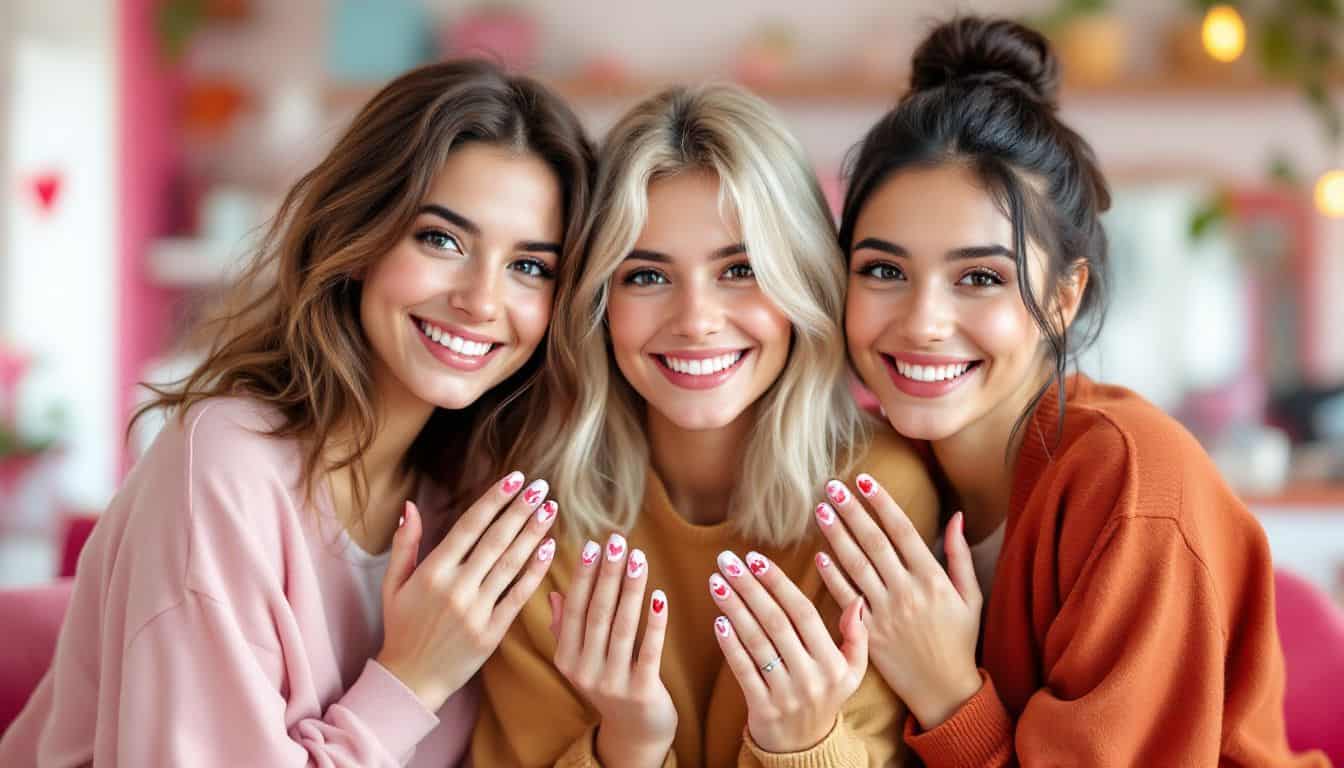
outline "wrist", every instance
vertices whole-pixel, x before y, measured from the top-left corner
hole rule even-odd
[[[799,729],[795,732],[787,730],[783,730],[767,734],[758,734],[752,731],[749,722],[748,733],[755,744],[761,751],[773,754],[790,754],[810,751],[830,737],[839,723],[840,716],[838,712],[835,717],[825,723],[823,727],[809,730]]]
[[[911,703],[910,708],[924,731],[932,730],[954,716],[966,702],[973,698],[983,685],[978,669],[972,669],[966,675],[944,687],[936,695],[922,698],[918,704]]]
[[[655,768],[662,765],[667,754],[672,748],[673,734],[663,735],[628,733],[619,726],[603,720],[598,726],[595,744],[595,751],[601,764],[610,768]]]
[[[410,672],[395,660],[386,658],[381,653],[373,659],[399,681],[413,694],[428,711],[437,712],[451,695],[452,691],[444,690],[443,686],[421,680],[415,675]]]

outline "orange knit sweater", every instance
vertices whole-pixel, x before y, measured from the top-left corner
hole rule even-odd
[[[1293,757],[1286,744],[1283,717],[1284,665],[1276,629],[1270,552],[1262,528],[1226,485],[1198,443],[1174,421],[1133,393],[1076,376],[1068,380],[1063,437],[1056,443],[1057,389],[1045,397],[1027,428],[1016,466],[1007,528],[983,625],[980,691],[940,726],[921,734],[913,717],[907,719],[906,741],[931,768],[946,766],[1328,766],[1320,754]]]

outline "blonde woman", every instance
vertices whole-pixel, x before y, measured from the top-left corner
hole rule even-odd
[[[560,289],[548,369],[549,419],[526,441],[538,449],[533,466],[553,481],[566,514],[557,562],[483,672],[487,700],[473,740],[477,765],[773,765],[887,765],[898,754],[903,708],[879,678],[868,673],[861,601],[838,607],[827,595],[812,559],[819,547],[810,499],[830,479],[859,463],[895,492],[925,536],[934,534],[936,494],[914,453],[891,433],[867,422],[847,394],[842,314],[846,276],[830,216],[800,147],[762,101],[734,87],[716,86],[697,90],[671,89],[640,103],[614,126],[599,157],[599,179],[581,267]]]

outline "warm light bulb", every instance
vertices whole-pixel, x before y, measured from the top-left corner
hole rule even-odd
[[[1221,62],[1233,62],[1244,52],[1246,41],[1246,33],[1244,21],[1239,13],[1234,7],[1226,5],[1215,5],[1206,12],[1202,27],[1202,39],[1205,50],[1214,59]]]
[[[1344,169],[1334,169],[1323,174],[1316,184],[1314,193],[1315,203],[1320,212],[1334,218],[1344,217]]]

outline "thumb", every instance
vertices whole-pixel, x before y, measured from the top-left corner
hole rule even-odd
[[[392,598],[406,582],[415,570],[418,552],[422,535],[422,521],[416,505],[408,500],[405,504],[403,514],[393,538],[389,561],[382,587],[384,604],[390,604]]]
[[[948,573],[954,586],[967,605],[978,612],[982,598],[974,567],[973,557],[964,533],[964,515],[959,510],[949,522],[945,532],[944,547],[948,565]]]
[[[564,609],[564,597],[561,593],[552,591],[548,594],[552,615],[550,628],[554,637],[558,640],[560,636],[560,627]]]
[[[840,650],[845,657],[851,669],[857,671],[860,678],[866,669],[868,658],[868,630],[862,620],[867,610],[865,600],[861,597],[852,601],[840,617],[839,626],[842,642]]]

